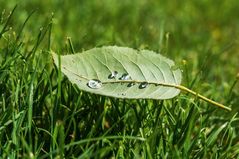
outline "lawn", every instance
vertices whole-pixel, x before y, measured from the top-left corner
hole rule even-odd
[[[0,0],[0,154],[1,158],[143,158],[239,158],[239,117],[237,113],[239,109],[239,4],[237,0],[200,1],[176,0],[165,1],[161,0],[124,0],[120,1],[114,0],[73,0],[69,1],[59,0],[43,1],[31,0],[20,1],[10,0],[6,1]],[[91,48],[114,45],[139,49],[146,49],[158,52],[174,61],[182,71],[183,79],[182,84],[187,87],[231,108],[230,112],[198,99],[190,94],[182,93],[175,98],[166,100],[132,99],[121,99],[93,94],[82,91],[70,82],[53,63],[51,51],[62,55],[78,53]]]

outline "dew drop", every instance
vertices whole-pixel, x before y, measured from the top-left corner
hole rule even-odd
[[[129,80],[130,78],[129,74],[125,73],[118,79],[121,80]]]
[[[108,77],[108,79],[112,79],[117,78],[115,77],[119,74],[118,73],[117,71],[113,71]]]
[[[126,96],[126,93],[119,93],[116,95],[121,96]]]
[[[89,80],[89,83],[88,81],[87,86],[93,89],[98,89],[102,87],[102,84],[100,80],[96,79],[91,79],[93,80]]]
[[[139,89],[143,89],[147,87],[148,83],[146,82],[144,82],[139,85]]]
[[[126,93],[121,93],[122,96],[126,96]]]
[[[135,83],[130,83],[126,86],[129,87],[131,87],[135,85]]]

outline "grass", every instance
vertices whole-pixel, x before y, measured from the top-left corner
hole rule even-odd
[[[138,0],[118,2],[114,0],[94,1],[74,1],[70,3],[63,1],[34,1],[26,0],[13,9],[16,4],[14,0],[1,1],[0,32],[0,154],[2,158],[160,158],[239,158],[238,105],[239,101],[238,68],[239,50],[238,39],[239,23],[237,10],[239,6],[237,0],[221,1],[216,3],[211,1],[152,1]],[[53,50],[62,54],[69,54],[104,45],[117,45],[135,48],[146,48],[159,52],[176,61],[183,71],[183,85],[203,94],[232,108],[231,113],[217,108],[208,103],[202,102],[194,97],[182,94],[174,99],[162,101],[148,100],[127,100],[104,97],[83,92],[69,82],[53,64],[49,51]]]

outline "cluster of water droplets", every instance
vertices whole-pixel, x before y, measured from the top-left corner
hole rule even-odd
[[[119,77],[118,77],[119,73],[116,71],[112,71],[114,72],[110,72],[112,73],[108,75],[108,79],[116,79],[118,78],[118,80],[126,81],[131,79],[130,75],[128,73],[124,73]],[[102,87],[102,82],[100,80],[96,79],[92,79],[88,81],[87,86],[93,89],[98,89]],[[147,82],[143,82],[141,83],[140,83],[138,87],[139,89],[143,89],[147,87],[148,85],[148,83]],[[137,84],[134,82],[129,82],[127,85],[127,87],[131,87]]]

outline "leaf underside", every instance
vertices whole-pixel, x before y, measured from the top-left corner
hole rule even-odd
[[[147,50],[137,50],[125,47],[109,46],[98,48],[94,48],[84,52],[71,55],[66,55],[58,57],[58,54],[52,53],[54,62],[59,69],[59,58],[61,61],[61,70],[71,82],[75,84],[82,90],[93,93],[108,96],[120,98],[139,99],[167,99],[172,98],[179,94],[180,90],[174,87],[166,85],[180,85],[182,76],[180,69],[175,69],[175,65],[173,61],[155,52]],[[92,80],[99,84],[94,88],[89,85]]]

